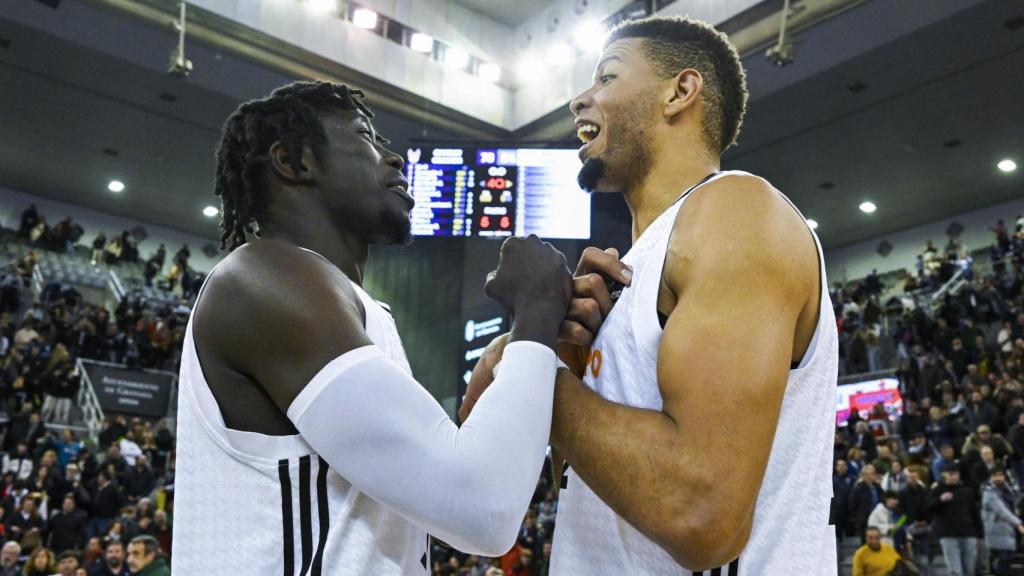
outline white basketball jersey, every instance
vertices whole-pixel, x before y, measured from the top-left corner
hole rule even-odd
[[[190,317],[185,338],[180,368],[173,571],[176,576],[244,574],[254,576],[313,576],[330,575],[375,576],[428,574],[428,534],[362,493],[334,471],[298,436],[272,436],[228,429],[203,374],[194,343]],[[396,326],[388,310],[353,283],[365,310],[367,332],[371,340],[408,373],[412,374]]]
[[[756,504],[752,534],[740,557],[728,565],[695,574],[706,576],[834,576],[837,570],[835,531],[829,524],[833,435],[838,362],[836,322],[829,296],[820,244],[813,233],[819,256],[821,291],[818,323],[811,343],[800,365],[790,371],[770,457]],[[605,321],[593,345],[594,358],[585,375],[584,383],[608,400],[635,407],[656,410],[663,408],[657,380],[657,359],[662,330],[658,315],[657,302],[667,248],[677,213],[688,195],[683,196],[648,227],[623,259],[634,271],[631,285],[625,289]],[[647,575],[690,575],[668,553],[621,518],[595,494],[573,470],[567,467],[562,478],[553,544],[551,575],[558,576],[590,576],[600,574]],[[737,172],[722,172],[709,181]],[[743,458],[742,453],[722,457]]]

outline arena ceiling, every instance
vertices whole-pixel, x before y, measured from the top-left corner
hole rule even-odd
[[[741,144],[726,155],[726,167],[747,170],[767,177],[820,224],[819,233],[826,247],[837,247],[1021,196],[1024,167],[1024,32],[1021,3],[1008,0],[961,2],[955,13],[905,35],[892,32],[915,27],[922,13],[881,0],[866,3],[800,34],[796,64],[778,71],[757,54],[745,58],[753,94]],[[187,81],[164,75],[172,39],[169,30],[157,29],[77,0],[64,2],[57,11],[41,12],[34,26],[0,15],[0,185],[213,238],[216,224],[199,213],[212,199],[213,152],[222,122],[239,101],[260,95],[290,80],[289,76],[194,42],[188,49],[196,69]],[[383,111],[377,122],[399,147],[413,138],[458,138],[458,131]],[[829,46],[887,33],[895,39],[841,63]],[[488,15],[513,24],[531,11],[526,3],[497,3],[462,0],[469,7],[516,4],[517,9]],[[996,171],[995,162],[1008,155],[1023,167],[1009,177]],[[129,188],[118,196],[105,189],[110,178],[124,179]],[[866,198],[876,202],[879,211],[869,216],[858,212],[857,205]],[[40,3],[17,4],[18,10],[51,11]],[[515,137],[495,127],[493,137]]]

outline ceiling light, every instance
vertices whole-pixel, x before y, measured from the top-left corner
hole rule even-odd
[[[218,208],[211,206],[206,206],[203,211],[203,215],[209,218],[213,218],[219,214]]]
[[[818,224],[815,220],[811,219],[806,220],[808,227],[809,225],[810,229],[815,230],[818,228]]]
[[[547,52],[547,59],[549,64],[553,66],[561,66],[569,63],[572,57],[572,52],[570,47],[566,44],[562,42],[557,42],[548,47]]]
[[[362,8],[354,10],[352,21],[355,26],[366,29],[375,29],[377,25],[378,16],[376,12]]]
[[[111,180],[108,185],[108,190],[119,193],[125,189],[125,185],[121,181],[115,180]]]
[[[328,13],[334,11],[336,7],[336,0],[308,0],[308,4],[313,11],[320,13]]]
[[[1009,159],[1002,159],[997,165],[999,170],[1005,173],[1009,173],[1015,171],[1017,167],[1017,165],[1013,160]]]
[[[574,32],[574,39],[575,43],[581,50],[595,52],[600,50],[603,44],[602,40],[607,30],[599,22],[593,21],[588,21],[579,25]]]
[[[869,201],[864,201],[866,202],[861,203],[859,207],[860,210],[865,213],[871,213],[875,212],[877,208],[875,204]]]
[[[424,53],[429,53],[433,52],[434,38],[427,34],[417,32],[413,34],[410,39],[410,46],[413,51]]]
[[[497,84],[501,78],[501,69],[497,64],[487,63],[481,63],[478,70],[479,76],[483,79]]]
[[[445,64],[454,68],[465,69],[469,62],[469,55],[466,51],[456,47],[448,47],[445,52],[444,58]]]

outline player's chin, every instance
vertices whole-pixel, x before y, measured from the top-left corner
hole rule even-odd
[[[377,238],[377,244],[392,245],[409,245],[413,240],[411,220],[409,214],[400,209],[396,210],[389,209],[383,212],[381,216],[381,224]]]

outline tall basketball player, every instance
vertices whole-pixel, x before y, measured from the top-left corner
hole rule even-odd
[[[576,364],[579,377],[559,369],[551,444],[567,461],[559,498],[551,573],[558,576],[603,574],[819,576],[836,573],[834,529],[828,525],[837,363],[837,335],[819,242],[795,207],[765,180],[747,173],[720,170],[720,154],[737,140],[747,96],[741,62],[726,37],[704,23],[680,18],[653,18],[624,22],[609,34],[591,86],[572,101],[584,164],[578,179],[585,190],[622,193],[632,213],[633,245],[621,263],[612,255],[591,249],[582,260],[576,286],[588,286],[588,308],[598,319],[575,328],[600,326],[585,365]],[[630,282],[613,306],[598,276],[595,271]]]
[[[403,162],[375,131],[360,92],[329,83],[297,83],[274,91],[268,98],[243,104],[227,121],[218,153],[216,191],[223,203],[223,242],[232,252],[209,274],[189,323],[181,361],[174,573],[186,576],[199,574],[294,575],[404,575],[428,573],[428,533],[466,551],[495,556],[512,547],[541,469],[548,440],[556,365],[554,345],[574,289],[563,255],[534,237],[508,240],[486,289],[515,316],[504,370],[460,429],[412,376],[389,308],[371,299],[360,285],[370,243],[403,243],[409,238],[412,201],[402,174]]]

